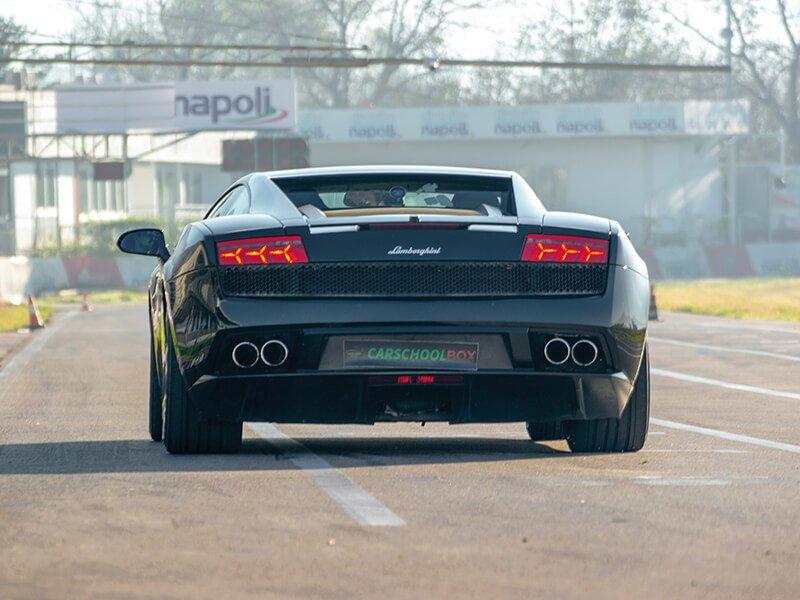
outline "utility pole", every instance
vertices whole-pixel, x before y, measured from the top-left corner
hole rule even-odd
[[[726,178],[728,229],[727,236],[729,244],[737,244],[738,240],[738,220],[736,168],[737,140],[736,135],[732,134],[729,139],[727,151]],[[726,97],[729,102],[733,102],[734,96],[732,62],[732,8],[729,0],[726,4],[726,28],[721,32],[725,41],[726,57],[726,62],[729,68],[726,78]]]

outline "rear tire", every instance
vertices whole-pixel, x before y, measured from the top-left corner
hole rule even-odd
[[[172,454],[201,453],[236,453],[240,447],[242,439],[242,422],[237,422],[201,420],[197,412],[191,405],[186,384],[180,371],[176,355],[169,337],[167,342],[168,362],[166,380],[166,401],[164,420],[164,441],[167,451]]]
[[[636,452],[642,448],[646,440],[649,423],[650,396],[649,389],[649,361],[646,347],[630,399],[619,419],[609,419],[570,421],[563,423],[568,444],[572,452]]]
[[[159,382],[158,371],[155,358],[155,351],[151,339],[150,350],[149,405],[149,431],[151,439],[157,442],[162,440],[163,428],[163,420],[162,409],[163,395],[162,388]]]
[[[563,425],[561,421],[548,421],[546,422],[526,422],[526,429],[532,441],[549,441],[565,439],[566,435],[563,430]]]

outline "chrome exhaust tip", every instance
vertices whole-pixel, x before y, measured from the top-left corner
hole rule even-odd
[[[277,367],[283,365],[288,358],[289,352],[288,348],[282,341],[273,339],[266,342],[262,347],[260,353],[261,360],[268,366],[273,367]]]
[[[549,340],[544,347],[544,356],[549,363],[553,365],[562,365],[569,360],[571,349],[569,343],[562,338],[556,337]]]
[[[582,367],[586,367],[592,365],[597,359],[599,355],[599,351],[597,345],[593,342],[587,339],[583,339],[574,343],[571,350],[572,357],[575,364]]]
[[[246,342],[241,342],[234,347],[231,354],[232,360],[237,367],[242,368],[249,368],[254,366],[259,360],[259,349],[255,344],[245,341]]]

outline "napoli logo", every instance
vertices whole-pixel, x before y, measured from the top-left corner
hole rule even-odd
[[[221,123],[246,124],[264,124],[277,122],[285,118],[290,114],[288,110],[277,108],[272,105],[269,87],[256,86],[252,94],[245,93],[234,96],[223,94],[206,95],[200,94],[188,96],[180,95],[175,96],[176,113],[183,116],[208,116],[213,124]]]

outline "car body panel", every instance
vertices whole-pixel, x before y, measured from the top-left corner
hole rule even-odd
[[[171,336],[181,370],[197,408],[205,417],[286,422],[374,422],[378,420],[445,420],[449,422],[605,418],[622,414],[641,364],[646,339],[649,298],[648,270],[618,223],[599,217],[546,211],[525,181],[512,172],[465,169],[379,166],[314,169],[248,175],[233,185],[249,185],[254,209],[271,213],[208,218],[187,226],[169,259],[155,270],[149,285],[153,343],[162,369],[166,335]],[[408,298],[274,298],[228,297],[221,292],[215,243],[246,237],[300,235],[311,264],[408,261],[410,256],[390,253],[395,248],[439,248],[440,252],[412,257],[414,261],[519,261],[526,236],[541,233],[576,235],[609,240],[609,265],[605,290],[599,295],[554,297]],[[271,180],[291,176],[366,172],[375,173],[439,173],[512,177],[516,216],[395,214],[314,218],[303,215]],[[370,376],[398,374],[399,370],[366,372],[319,368],[328,338],[347,336],[497,336],[507,348],[512,369],[483,369],[465,374],[457,391],[445,386],[436,389],[448,399],[449,412],[384,413],[376,408],[377,397],[410,392],[369,384]],[[245,373],[231,372],[225,352],[236,335],[283,336],[293,344],[291,368]],[[551,335],[590,336],[600,344],[605,360],[602,370],[555,369],[541,362],[541,341]],[[420,387],[411,391],[435,407],[435,394]],[[399,224],[399,229],[370,229],[370,224]],[[458,225],[460,229],[436,228],[436,223]],[[417,223],[431,224],[434,228],[415,228]]]

